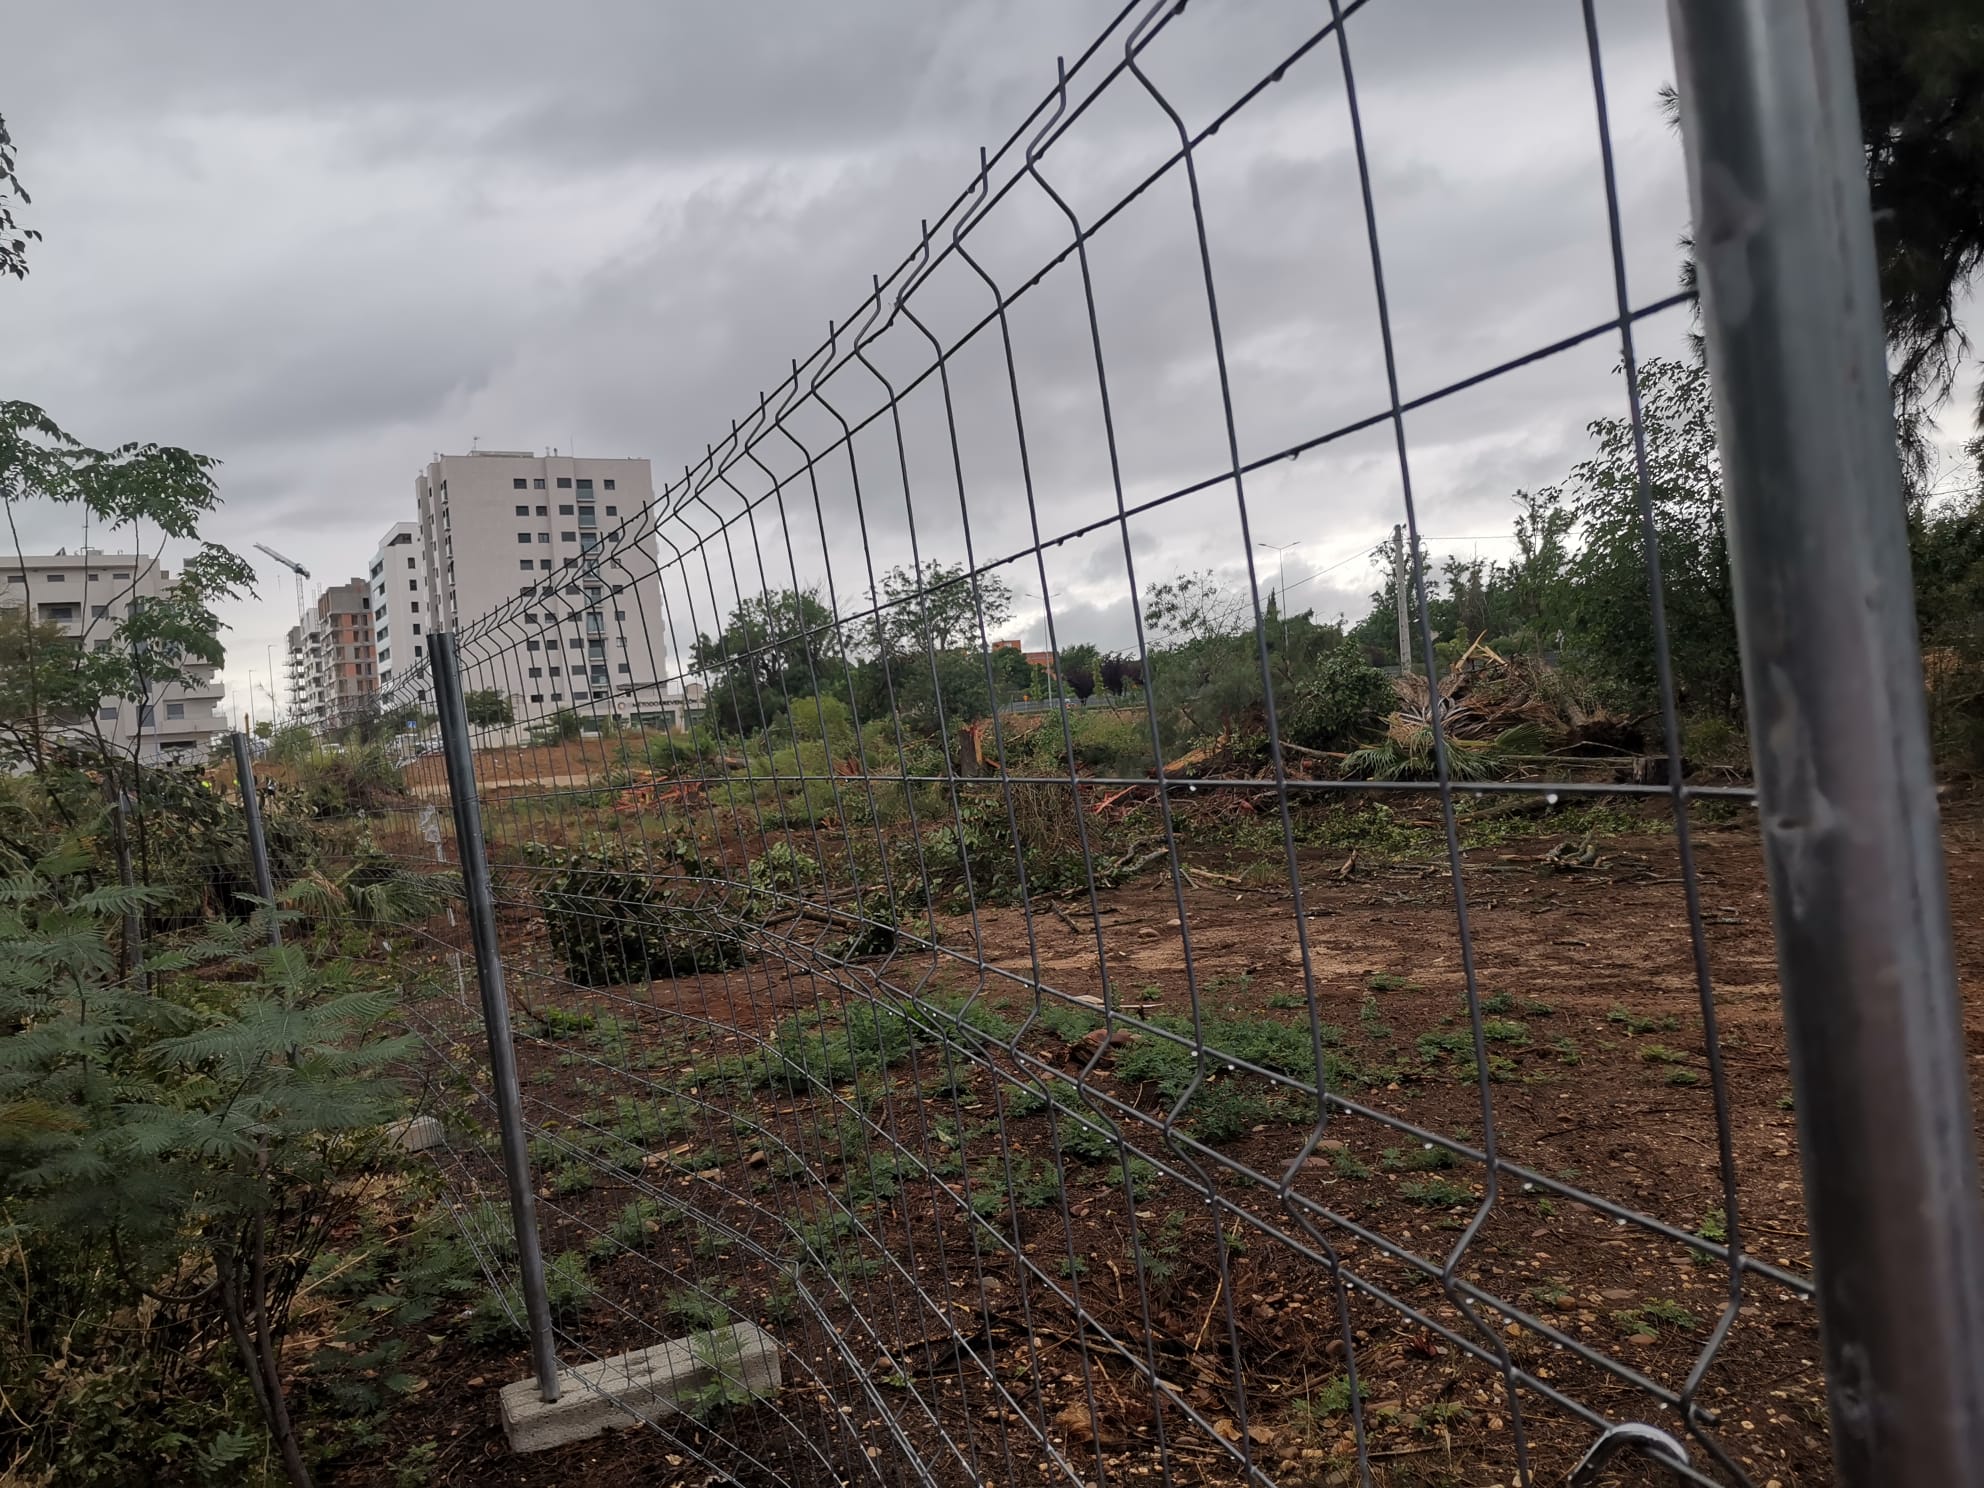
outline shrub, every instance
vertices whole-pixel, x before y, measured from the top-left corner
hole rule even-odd
[[[1332,751],[1353,748],[1359,735],[1376,726],[1381,716],[1394,706],[1393,690],[1385,675],[1365,662],[1357,646],[1344,644],[1325,655],[1313,671],[1301,679],[1280,702],[1278,721],[1284,738],[1303,747]]]
[[[297,765],[298,785],[310,813],[322,817],[345,815],[364,810],[374,810],[404,797],[401,776],[381,745],[372,743],[318,747]]]
[[[537,895],[552,948],[576,983],[593,986],[737,967],[745,960],[734,917],[717,906],[693,906],[679,902],[661,883],[665,868],[644,849],[622,847],[595,838],[577,849],[526,844],[526,858],[538,872]]]

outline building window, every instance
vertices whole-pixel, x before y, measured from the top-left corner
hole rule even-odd
[[[528,532],[520,532],[516,534],[517,541],[521,544],[528,545],[532,543],[533,539],[533,535]]]
[[[513,488],[518,489],[526,489],[526,479],[521,477],[513,478]]]
[[[59,572],[49,572],[44,575],[45,580],[50,583],[57,583],[66,582],[67,575]]]
[[[154,708],[149,705],[141,706],[139,722],[140,727],[150,727],[155,725],[155,717]]]
[[[520,560],[520,569],[524,571],[532,571],[533,567],[533,561],[527,558]]]
[[[416,562],[415,558],[409,555],[406,559],[406,564],[407,568],[412,569],[416,567]]]
[[[529,515],[529,506],[526,504],[517,504],[514,509],[515,516],[526,517]]]
[[[617,673],[626,674],[630,673],[630,667],[628,663],[622,662],[617,665]]]
[[[417,622],[412,625],[413,635],[418,636],[422,633],[420,624]],[[419,647],[415,646],[416,655],[419,655]]]
[[[166,716],[168,720],[183,720],[185,716],[185,704],[180,702],[167,702],[166,707]]]
[[[548,558],[539,560],[539,569],[545,571],[549,571],[552,567],[552,561]]]
[[[99,619],[108,617],[109,607],[107,604],[91,606],[91,614],[93,619]]]
[[[543,544],[549,544],[552,538],[548,532],[540,532],[536,534],[536,541]]]
[[[7,580],[10,585],[25,585],[27,581],[27,576],[23,573],[11,573],[7,576]]]
[[[588,506],[580,506],[578,513],[578,520],[581,528],[593,527],[597,525],[595,508]]]
[[[574,515],[574,506],[570,504],[560,504],[558,511],[559,515],[568,517]]]
[[[617,609],[613,611],[613,617],[615,621],[623,621],[627,618],[624,610]]]
[[[111,575],[114,581],[127,581],[132,576],[127,572],[115,572]]]
[[[561,541],[569,543],[577,541],[577,533],[574,531],[561,531],[560,536]]]
[[[539,505],[535,507],[535,515],[542,517],[547,515],[547,507],[543,505]]]
[[[100,721],[115,723],[119,717],[119,710],[116,706],[99,707],[98,717]]]
[[[576,568],[578,564],[577,557],[566,557],[563,561],[564,568]]]
[[[596,691],[591,692],[591,699],[594,701],[602,701],[606,699],[607,693],[603,691]],[[595,680],[604,681],[606,679],[602,677]]]
[[[97,639],[94,644],[95,651],[100,652],[106,652],[110,651],[112,643],[109,639]]]
[[[549,674],[555,677],[561,675],[561,670],[558,666],[549,667]]]
[[[527,650],[534,651],[540,650],[540,641],[535,638],[529,638],[526,642]]]
[[[616,489],[616,483],[614,478],[608,478],[603,481],[603,486],[605,490],[611,491]]]
[[[540,677],[542,674],[541,668],[535,667],[531,667],[527,669],[527,676],[532,677]]]
[[[558,489],[570,489],[572,485],[572,478],[564,477],[560,477],[556,479],[556,485]]]
[[[541,490],[545,488],[545,480],[542,478],[534,478],[532,481],[532,488]]]
[[[544,700],[542,693],[530,694],[530,701],[534,703],[542,703]]]

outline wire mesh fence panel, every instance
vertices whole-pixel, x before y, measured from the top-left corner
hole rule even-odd
[[[765,1394],[736,1357],[709,1357],[682,1399],[631,1408],[675,1453],[750,1482],[1531,1482],[1821,1482],[1828,1434],[1766,894],[1741,741],[1734,635],[1709,623],[1726,586],[1713,425],[1672,263],[1646,257],[1638,165],[1674,143],[1639,71],[1628,110],[1607,86],[1608,38],[1645,18],[1592,4],[1469,21],[1450,44],[1522,42],[1587,151],[1573,180],[1497,179],[1498,193],[1582,193],[1582,227],[1566,237],[1482,245],[1528,264],[1519,315],[1475,284],[1463,244],[1423,239],[1410,155],[1480,143],[1400,136],[1395,79],[1416,34],[1405,6],[1332,4],[1231,20],[1218,7],[1132,6],[1072,63],[895,270],[651,504],[593,519],[577,552],[486,615],[454,617],[557,1354],[566,1369],[751,1322],[776,1341],[783,1384]],[[414,671],[385,702],[394,768],[346,746],[349,855],[331,885],[418,923],[390,933],[429,991],[409,1007],[428,1052],[452,1205],[491,1282],[485,1334],[516,1346],[524,1316],[431,677]],[[1483,516],[1464,466],[1533,435],[1565,473]],[[1379,590],[1361,624],[1321,620],[1295,589],[1355,561]],[[1256,260],[1291,235],[1314,265],[1291,289]],[[1288,534],[1324,553],[1287,584]],[[1332,347],[1291,376],[1288,336]],[[282,785],[269,816],[313,809]]]

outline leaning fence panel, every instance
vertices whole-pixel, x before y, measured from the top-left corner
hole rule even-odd
[[[1636,1481],[1821,1482],[1828,1469],[1826,1410],[1753,794],[1742,760],[1707,761],[1714,707],[1734,707],[1735,650],[1701,641],[1700,573],[1723,562],[1706,374],[1683,353],[1693,302],[1634,271],[1598,7],[1565,10],[1554,38],[1591,134],[1590,312],[1540,286],[1523,329],[1481,299],[1412,305],[1426,246],[1392,220],[1388,5],[1346,4],[1227,32],[1214,9],[1126,9],[846,319],[654,501],[454,635],[488,862],[493,955],[501,961],[557,1366],[691,1459],[747,1480],[823,1483]],[[453,803],[420,669],[387,702],[401,766],[349,824],[344,883],[401,902],[396,954],[429,989],[408,1011],[428,1050],[439,1169],[492,1288],[484,1330],[523,1372],[524,1284],[479,1017]],[[1546,376],[1589,393],[1592,449],[1560,489],[1519,493],[1507,566],[1432,565],[1454,485],[1433,430],[1511,417]],[[1369,564],[1380,593],[1361,626],[1295,614],[1262,514]],[[1232,192],[1236,159],[1294,131],[1333,141],[1308,184],[1341,210],[1246,217]],[[1321,285],[1285,304],[1248,274],[1248,244],[1282,215],[1316,233]],[[1288,388],[1275,351],[1275,318],[1324,336],[1342,311],[1345,356],[1324,387]],[[1546,564],[1576,572],[1609,669],[1565,651]],[[685,1350],[669,1391],[615,1389],[627,1354]]]

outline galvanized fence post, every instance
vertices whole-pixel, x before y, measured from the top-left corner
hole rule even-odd
[[[1842,1485],[1984,1483],[1984,1234],[1898,463],[1846,8],[1842,0],[1671,0],[1703,312],[1725,470],[1729,546],[1823,1332],[1837,1479]]]
[[[237,730],[231,738],[239,788],[241,792],[248,847],[257,895],[269,904],[269,930],[271,945],[280,946],[281,938],[274,908],[274,888],[248,736]]]
[[[491,884],[474,777],[473,754],[452,633],[431,635],[428,648],[447,778],[454,814],[464,893],[488,1043],[494,1097],[498,1112],[503,1162],[511,1207],[534,1370],[542,1399],[553,1403],[559,1396],[558,1368],[536,1219],[536,1209]]]

